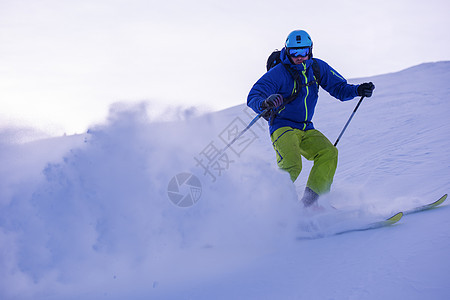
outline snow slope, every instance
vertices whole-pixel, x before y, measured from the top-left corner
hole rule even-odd
[[[305,212],[297,202],[303,190],[311,163],[304,160],[304,170],[294,186],[286,173],[278,171],[264,120],[260,121],[217,160],[217,154],[255,115],[243,105],[207,115],[195,116],[188,110],[178,121],[166,122],[150,120],[146,103],[133,106],[114,105],[106,122],[92,127],[87,134],[39,140],[27,143],[10,143],[11,130],[0,136],[0,299],[449,299],[450,291],[447,278],[450,273],[450,210],[447,205],[431,211],[408,216],[392,227],[333,236],[339,229],[381,219],[397,211],[436,199],[450,190],[449,101],[450,61],[418,65],[400,72],[350,81],[357,83],[370,80],[376,84],[374,96],[364,101],[339,144],[340,160],[332,192],[320,200],[325,207],[331,204],[340,210],[316,215]],[[317,128],[334,141],[357,102],[340,103],[322,91],[314,121]]]

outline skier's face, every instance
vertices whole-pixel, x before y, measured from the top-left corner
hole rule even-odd
[[[300,47],[298,48],[286,48],[287,50],[287,52],[294,64],[299,65],[297,64],[301,64],[309,58],[311,54],[311,47]]]
[[[300,56],[296,57],[292,57],[291,55],[291,58],[294,64],[298,65],[301,64],[309,58],[309,55],[305,57]]]

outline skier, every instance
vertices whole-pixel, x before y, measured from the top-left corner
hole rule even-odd
[[[350,100],[357,96],[371,97],[373,91],[375,87],[372,82],[355,85],[348,84],[344,78],[324,61],[314,58],[312,53],[313,43],[308,33],[302,30],[295,30],[290,33],[280,54],[281,62],[264,74],[252,87],[247,98],[247,105],[257,113],[261,113],[266,109],[271,109],[264,117],[269,120],[269,129],[271,138],[276,155],[278,166],[289,173],[292,181],[296,180],[302,169],[302,156],[309,160],[314,161],[301,202],[306,208],[317,203],[319,196],[329,192],[337,166],[338,156],[338,150],[323,134],[314,128],[312,119],[318,98],[319,82],[321,87],[334,97],[342,101]],[[318,72],[320,78],[315,77]]]

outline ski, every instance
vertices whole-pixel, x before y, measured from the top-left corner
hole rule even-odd
[[[442,196],[442,197],[435,201],[431,203],[425,205],[419,206],[415,208],[408,210],[404,211],[404,215],[406,215],[423,211],[432,209],[440,205],[446,200],[448,195],[446,194]]]
[[[350,229],[335,233],[337,235],[352,232],[360,231],[364,231],[383,227],[390,226],[400,221],[404,214],[403,212],[399,212],[384,220],[367,224],[368,225],[357,228]]]
[[[351,228],[342,229],[334,231],[328,233],[319,231],[314,234],[314,232],[311,236],[299,237],[296,239],[300,240],[321,238],[329,236],[338,235],[349,233],[353,232],[364,231],[390,226],[395,224],[401,220],[404,215],[407,215],[436,208],[446,201],[448,196],[449,195],[445,194],[437,200],[431,203],[423,205],[401,212],[396,213],[392,216],[386,219],[379,221]]]
[[[322,238],[331,236],[340,235],[353,232],[364,231],[385,227],[390,226],[398,222],[403,216],[403,212],[399,212],[386,219],[380,221],[374,222],[359,226],[350,228],[345,228],[334,230],[331,232],[321,232],[320,230],[309,235],[295,238],[298,240],[308,240]]]
[[[445,194],[437,200],[431,203],[420,206],[401,212],[396,213],[391,217],[381,221],[368,224],[359,228],[350,229],[335,233],[337,235],[351,232],[360,231],[364,231],[384,227],[392,225],[396,223],[401,220],[403,216],[423,211],[429,210],[435,208],[443,203],[449,195]]]

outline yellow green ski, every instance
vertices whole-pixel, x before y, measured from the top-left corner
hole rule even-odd
[[[385,220],[380,221],[372,223],[357,229],[353,229],[338,233],[338,234],[356,231],[363,231],[392,225],[396,223],[401,220],[404,215],[406,215],[423,211],[429,210],[435,208],[443,203],[449,195],[445,194],[437,200],[431,203],[417,207],[412,209],[397,213],[390,217]]]
[[[392,225],[398,222],[403,217],[404,213],[403,212],[399,212],[389,218],[383,221],[377,222],[372,224],[372,225],[376,225],[378,224],[382,226],[377,226],[374,228],[380,227]]]
[[[448,195],[446,194],[442,196],[442,197],[435,201],[431,203],[421,206],[405,211],[404,210],[404,215],[406,215],[423,211],[427,210],[432,209],[440,205],[446,200]]]
[[[394,224],[401,220],[403,216],[403,212],[399,212],[384,220],[371,223],[368,224],[358,228],[347,229],[339,232],[336,232],[335,235],[340,235],[346,233],[361,231],[365,231],[393,225]]]
[[[367,224],[356,228],[346,229],[339,231],[335,232],[329,235],[339,235],[352,232],[363,231],[379,228],[390,226],[400,221],[404,215],[415,213],[428,210],[435,208],[445,202],[448,196],[449,195],[445,194],[437,200],[431,203],[401,212],[399,212],[388,218],[383,220]],[[323,237],[328,235],[318,235],[314,237],[308,237],[296,238],[299,240],[306,239],[310,239]]]

